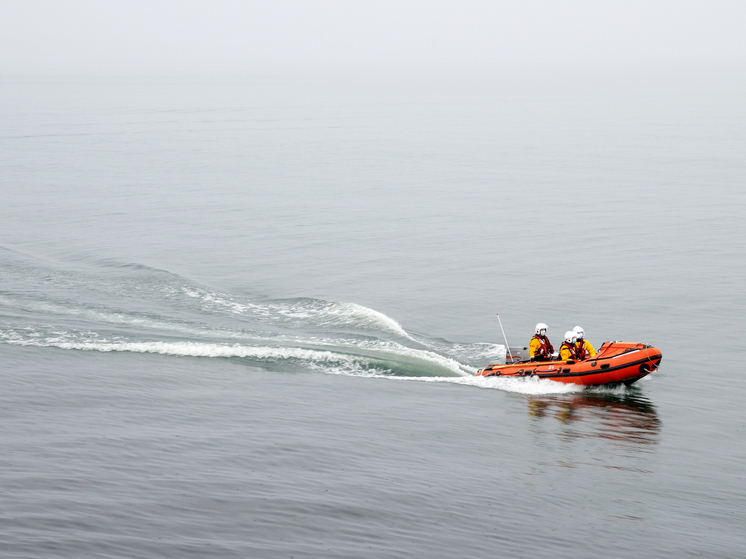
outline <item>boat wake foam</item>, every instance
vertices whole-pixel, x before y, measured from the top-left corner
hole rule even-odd
[[[558,383],[550,380],[531,377],[510,378],[469,376],[457,378],[451,377],[431,377],[427,378],[397,377],[398,380],[408,380],[428,382],[439,382],[470,386],[485,389],[491,389],[530,395],[573,393],[582,392],[585,387],[579,385]]]
[[[52,347],[66,350],[155,354],[179,357],[240,359],[246,363],[274,370],[307,370],[333,374],[450,383],[529,394],[553,393],[576,390],[571,386],[558,386],[550,381],[474,377],[478,367],[505,359],[505,346],[491,343],[458,343],[411,333],[389,316],[359,304],[307,298],[273,299],[225,293],[202,286],[169,272],[139,265],[106,261],[74,267],[7,250],[0,269],[0,343],[33,347]]]
[[[54,329],[48,330],[28,326],[24,327],[5,328],[0,331],[0,341],[12,345],[86,351],[147,353],[185,357],[224,358],[241,358],[257,364],[291,362],[305,366],[310,369],[335,374],[346,374],[370,376],[393,375],[452,375],[457,376],[472,375],[476,368],[465,365],[453,358],[426,350],[411,348],[387,341],[373,343],[369,341],[356,344],[316,340],[316,348],[281,345],[252,345],[232,343],[213,343],[197,341],[138,341],[124,339],[120,336],[106,337],[93,332],[86,332]]]

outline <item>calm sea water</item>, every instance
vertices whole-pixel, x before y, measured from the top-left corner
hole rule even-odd
[[[746,280],[746,74],[738,67],[564,66],[447,71],[383,72],[231,79],[4,78],[0,83],[0,503],[0,550],[3,557],[728,557],[746,554],[745,379],[740,366]],[[662,369],[630,388],[586,390],[537,380],[474,379],[476,369],[505,357],[498,312],[511,345],[526,344],[537,321],[548,322],[553,342],[578,323],[595,346],[612,339],[650,343],[663,351]]]

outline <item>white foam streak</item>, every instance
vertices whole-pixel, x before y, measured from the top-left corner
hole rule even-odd
[[[347,365],[355,362],[369,364],[376,362],[409,363],[417,367],[430,367],[434,365],[442,370],[461,375],[473,374],[476,370],[467,367],[450,358],[426,351],[413,349],[394,344],[366,349],[350,346],[350,353],[339,351],[311,349],[282,346],[252,346],[237,344],[221,344],[186,341],[177,342],[89,340],[71,339],[71,334],[66,332],[58,332],[51,336],[47,333],[43,338],[37,333],[25,332],[23,336],[16,333],[5,332],[2,336],[7,343],[14,345],[45,347],[56,347],[62,349],[89,351],[114,352],[153,353],[177,356],[206,357],[238,357],[271,360],[295,359],[312,362],[343,363]],[[367,351],[370,355],[359,355],[360,351]]]
[[[73,342],[47,340],[7,340],[10,344],[15,345],[45,347],[56,347],[62,349],[89,351],[149,353],[177,356],[202,357],[242,357],[271,360],[295,359],[320,362],[348,362],[358,358],[349,355],[327,351],[322,351],[299,348],[276,347],[210,344],[194,342]]]
[[[382,376],[390,379],[426,382],[442,382],[470,386],[487,389],[494,389],[509,392],[531,395],[570,393],[582,392],[585,388],[584,386],[558,382],[547,379],[542,379],[534,377],[506,378],[508,377],[498,378],[493,377],[487,378],[479,376],[457,377],[392,377],[380,375],[370,375],[374,376]]]
[[[327,327],[344,326],[362,330],[387,331],[416,342],[397,321],[380,312],[355,303],[330,302],[317,300],[277,301],[260,304],[234,301],[230,296],[192,287],[182,287],[182,293],[210,305],[231,313],[255,318],[260,317],[268,321],[280,319],[290,319],[303,322],[311,322],[316,327]]]
[[[381,312],[353,303],[336,303],[329,312],[331,316],[337,316],[346,320],[351,317],[356,321],[361,318],[363,322],[375,328],[382,326],[390,331],[410,340],[415,341],[404,329],[399,323]]]

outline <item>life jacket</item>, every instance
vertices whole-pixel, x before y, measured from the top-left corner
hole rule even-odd
[[[540,342],[541,346],[537,355],[534,359],[541,360],[549,360],[554,351],[553,347],[546,336],[542,337],[537,334],[532,337]]]
[[[585,340],[581,338],[576,343],[574,347],[574,352],[577,360],[581,360],[580,361],[588,359],[590,356],[590,352],[586,349],[585,344]]]
[[[562,350],[567,349],[570,354],[570,359],[577,360],[581,360],[578,356],[576,344],[574,343],[563,342],[562,346],[560,348],[560,358],[562,358]]]

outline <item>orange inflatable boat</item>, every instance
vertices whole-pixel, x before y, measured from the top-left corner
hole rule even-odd
[[[509,377],[522,376],[533,376],[560,382],[589,386],[613,384],[624,384],[628,386],[649,374],[659,367],[662,357],[660,350],[649,345],[639,343],[619,342],[603,342],[595,357],[582,361],[568,361],[524,362],[490,365],[478,371],[476,376],[505,376]]]

